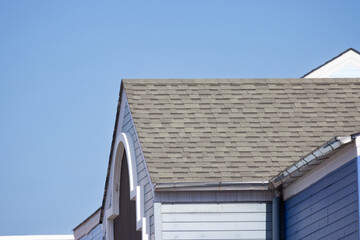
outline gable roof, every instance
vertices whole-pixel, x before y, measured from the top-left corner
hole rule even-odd
[[[123,84],[150,175],[152,183],[228,181],[254,181],[263,180],[267,181],[327,140],[334,136],[345,136],[360,130],[360,79],[353,79],[189,79],[151,79],[123,80]]]
[[[331,72],[341,70],[336,68],[342,68],[344,64],[349,65],[353,63],[358,63],[359,66],[360,62],[360,52],[352,48],[349,48],[343,52],[326,62],[318,67],[314,69],[302,76],[302,78],[313,77],[319,77],[319,76],[316,74],[322,70],[326,73],[327,72]],[[324,77],[325,76],[321,76],[325,73],[320,74],[320,77]],[[344,57],[343,61],[339,60]]]

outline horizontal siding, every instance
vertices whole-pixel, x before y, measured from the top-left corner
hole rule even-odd
[[[161,235],[163,240],[178,239],[255,239],[271,239],[271,204],[267,203],[235,203],[207,204],[161,204]]]
[[[132,117],[129,107],[128,103],[126,101],[125,106],[122,128],[122,132],[127,132],[131,134],[133,139],[135,155],[136,156],[137,172],[138,184],[144,187],[144,215],[149,217],[150,225],[150,232],[152,236],[154,234],[153,217],[153,195],[151,185],[149,181],[149,176],[148,176],[143,155]]]
[[[357,171],[356,158],[338,169],[330,173],[306,189],[286,201],[284,205],[285,217],[285,235],[287,240],[310,239],[335,239],[348,238],[350,236],[357,236],[350,239],[358,239],[358,194]]]

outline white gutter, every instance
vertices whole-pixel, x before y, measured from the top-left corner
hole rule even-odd
[[[244,182],[193,182],[171,183],[160,183],[154,184],[155,191],[213,191],[246,190],[269,190],[269,181],[248,181]]]
[[[298,178],[302,176],[309,171],[319,164],[327,157],[335,151],[345,145],[349,143],[354,139],[355,135],[340,137],[335,137],[333,138],[316,149],[282,172],[270,180],[270,184],[275,188],[278,188],[281,184],[286,183],[292,183]]]

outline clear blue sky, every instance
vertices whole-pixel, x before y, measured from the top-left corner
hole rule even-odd
[[[222,0],[217,1],[207,0],[131,0],[127,1],[59,0],[1,0],[0,5],[0,195],[0,235],[29,234],[70,234],[72,229],[101,205],[115,117],[120,82],[121,78],[240,78],[299,77],[350,47],[360,50],[360,1],[304,0],[300,1]]]

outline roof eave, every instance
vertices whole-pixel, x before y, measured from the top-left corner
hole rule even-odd
[[[321,163],[324,159],[328,157],[344,146],[352,142],[353,140],[358,134],[354,134],[354,135],[342,137],[335,137],[326,142],[308,154],[303,157],[298,161],[274,177],[270,181],[270,186],[276,189],[277,188],[284,184],[290,184],[300,177],[314,168]]]
[[[155,191],[199,191],[232,191],[230,190],[239,191],[251,190],[256,191],[262,191],[269,190],[269,181],[244,181],[242,182],[191,182],[169,183],[160,183],[154,184]]]

